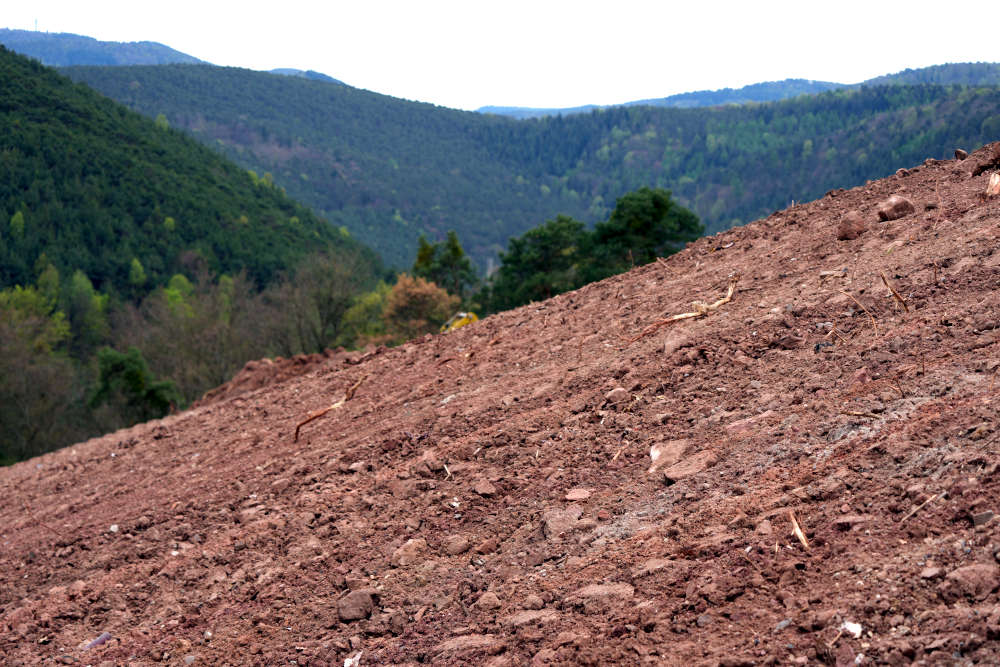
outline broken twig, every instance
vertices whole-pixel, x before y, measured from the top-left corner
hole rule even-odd
[[[31,510],[27,502],[22,499],[22,504],[25,510],[28,514],[34,521],[48,530],[54,534],[61,539],[63,539],[63,535],[53,528],[44,522],[38,519]]]
[[[922,503],[913,509],[900,519],[899,523],[903,523],[910,518],[926,505],[932,501],[937,498],[938,494],[933,494]]]
[[[805,549],[810,549],[809,544],[794,515],[793,511],[789,509],[788,514],[793,530],[793,532]]]
[[[849,293],[843,290],[838,290],[843,294],[847,296],[853,300],[870,318],[876,335],[878,335],[878,330],[875,316],[859,301],[855,297]]]
[[[325,408],[312,412],[302,421],[297,424],[295,430],[294,441],[298,440],[299,434],[301,427],[323,416],[333,410],[341,408],[346,402],[352,398],[355,392],[362,383],[368,377],[367,374],[363,376],[345,392],[344,398]]]
[[[844,343],[848,343],[847,339],[844,338],[836,328],[835,326],[832,326],[830,332],[824,338],[828,338],[833,335],[834,335],[838,338]]]
[[[626,341],[628,345],[654,333],[661,328],[680,320],[702,317],[731,301],[734,294],[736,285],[741,277],[737,274],[730,277],[727,294],[710,305],[698,300],[692,303],[693,311],[679,314],[660,320],[649,325],[637,335]]]
[[[861,417],[873,419],[880,419],[879,415],[871,413],[860,412],[854,411],[841,411],[840,413],[841,415],[850,416]]]
[[[883,282],[892,295],[903,308],[905,312],[909,313],[909,309],[905,301],[901,296],[889,283],[886,277],[885,273],[880,271],[880,276]]]

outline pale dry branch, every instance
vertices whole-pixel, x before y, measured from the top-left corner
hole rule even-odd
[[[859,412],[855,411],[841,411],[840,414],[842,415],[849,416],[862,417],[872,419],[877,419],[881,418],[877,415],[872,413]]]
[[[880,271],[880,276],[883,282],[892,295],[903,308],[906,313],[909,313],[909,308],[905,301],[897,291],[890,285],[884,272]]]
[[[918,512],[922,508],[937,498],[938,494],[933,494],[922,503],[914,508],[903,517],[900,519],[899,523],[903,523]]]
[[[805,535],[799,525],[792,510],[788,510],[788,516],[792,525],[793,532],[805,549],[809,549],[810,547]]]
[[[699,301],[692,302],[693,311],[677,314],[650,324],[637,335],[627,340],[627,344],[633,343],[656,332],[660,328],[681,320],[702,317],[731,301],[737,284],[740,278],[739,273],[730,277],[727,293],[725,296],[710,304]]]
[[[875,332],[878,336],[878,329],[875,316],[871,312],[868,308],[867,308],[851,294],[843,290],[838,290],[843,294],[850,298],[869,316]]]
[[[329,406],[309,413],[305,419],[297,424],[293,440],[297,442],[301,427],[323,416],[333,410],[339,409],[348,401],[352,398],[355,392],[362,383],[368,376],[364,375],[345,392],[345,396],[340,400]]]

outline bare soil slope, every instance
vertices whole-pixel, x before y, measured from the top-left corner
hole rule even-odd
[[[1000,397],[1000,201],[982,195],[1000,160],[1000,145],[989,145],[963,161],[929,162],[865,187],[837,193],[697,243],[675,256],[539,304],[494,316],[464,329],[364,355],[333,355],[302,374],[88,442],[0,471],[0,652],[4,664],[346,664],[616,664],[996,664],[1000,659],[1000,462],[997,408]],[[628,342],[658,320],[722,298],[734,274],[740,278],[731,301]],[[895,193],[916,208],[899,219],[878,222],[877,207]],[[349,401],[294,431],[307,414],[335,403],[362,379]]]

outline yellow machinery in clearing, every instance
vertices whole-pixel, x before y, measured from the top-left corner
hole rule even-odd
[[[477,315],[473,312],[458,312],[442,325],[440,331],[444,333],[452,331],[472,323],[478,321]]]

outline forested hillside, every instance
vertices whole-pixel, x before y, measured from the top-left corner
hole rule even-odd
[[[870,86],[888,84],[898,84],[902,85],[913,84],[959,85],[972,86],[991,86],[1000,85],[1000,63],[981,63],[963,63],[945,64],[916,69],[907,69],[897,73],[877,77],[864,82]]]
[[[159,43],[146,41],[138,42],[116,42],[100,41],[90,37],[67,33],[53,33],[22,30],[0,29],[0,43],[15,52],[32,57],[49,66],[96,65],[127,65],[179,63],[195,63],[203,62],[192,56],[185,54]]]
[[[295,264],[307,254],[330,244],[363,252],[361,246],[294,201],[268,181],[257,178],[160,121],[151,121],[29,59],[0,49],[0,160],[4,175],[0,185],[0,287],[33,282],[36,262],[42,254],[62,272],[83,270],[100,290],[137,296],[167,281],[197,254],[213,274],[245,272],[261,287],[272,281],[277,272]],[[131,273],[136,260],[147,278],[139,286]]]
[[[272,173],[277,184],[370,244],[396,266],[408,266],[420,233],[439,240],[452,228],[481,269],[505,247],[508,239],[562,213],[590,224],[607,218],[617,198],[642,186],[668,188],[680,204],[694,210],[710,232],[747,222],[790,203],[887,175],[900,165],[949,156],[954,148],[976,146],[1000,136],[1000,94],[996,89],[930,85],[897,85],[844,89],[765,104],[691,109],[616,107],[584,114],[520,121],[409,102],[344,86],[206,65],[114,68],[71,68],[67,74],[152,117],[163,113],[172,125],[184,128],[249,168]],[[946,71],[961,74],[970,68],[951,66]]]
[[[316,351],[359,330],[381,314],[356,316],[350,329],[344,315],[358,297],[385,276],[374,253],[284,194],[271,180],[248,173],[164,122],[147,119],[34,61],[0,48],[0,463],[22,458],[184,406],[210,388],[227,381],[248,359]]]
[[[480,261],[496,254],[513,232],[528,228],[556,211],[586,212],[580,201],[539,190],[544,181],[519,179],[518,165],[499,160],[482,136],[484,129],[508,126],[511,121],[401,100],[345,86],[240,69],[205,66],[70,68],[66,74],[151,117],[163,112],[173,126],[182,127],[247,167],[268,173],[295,198],[311,205],[335,224],[347,226],[359,239],[377,248],[389,262],[401,267],[409,264],[421,231],[440,239],[448,229],[456,229],[470,253]]]

